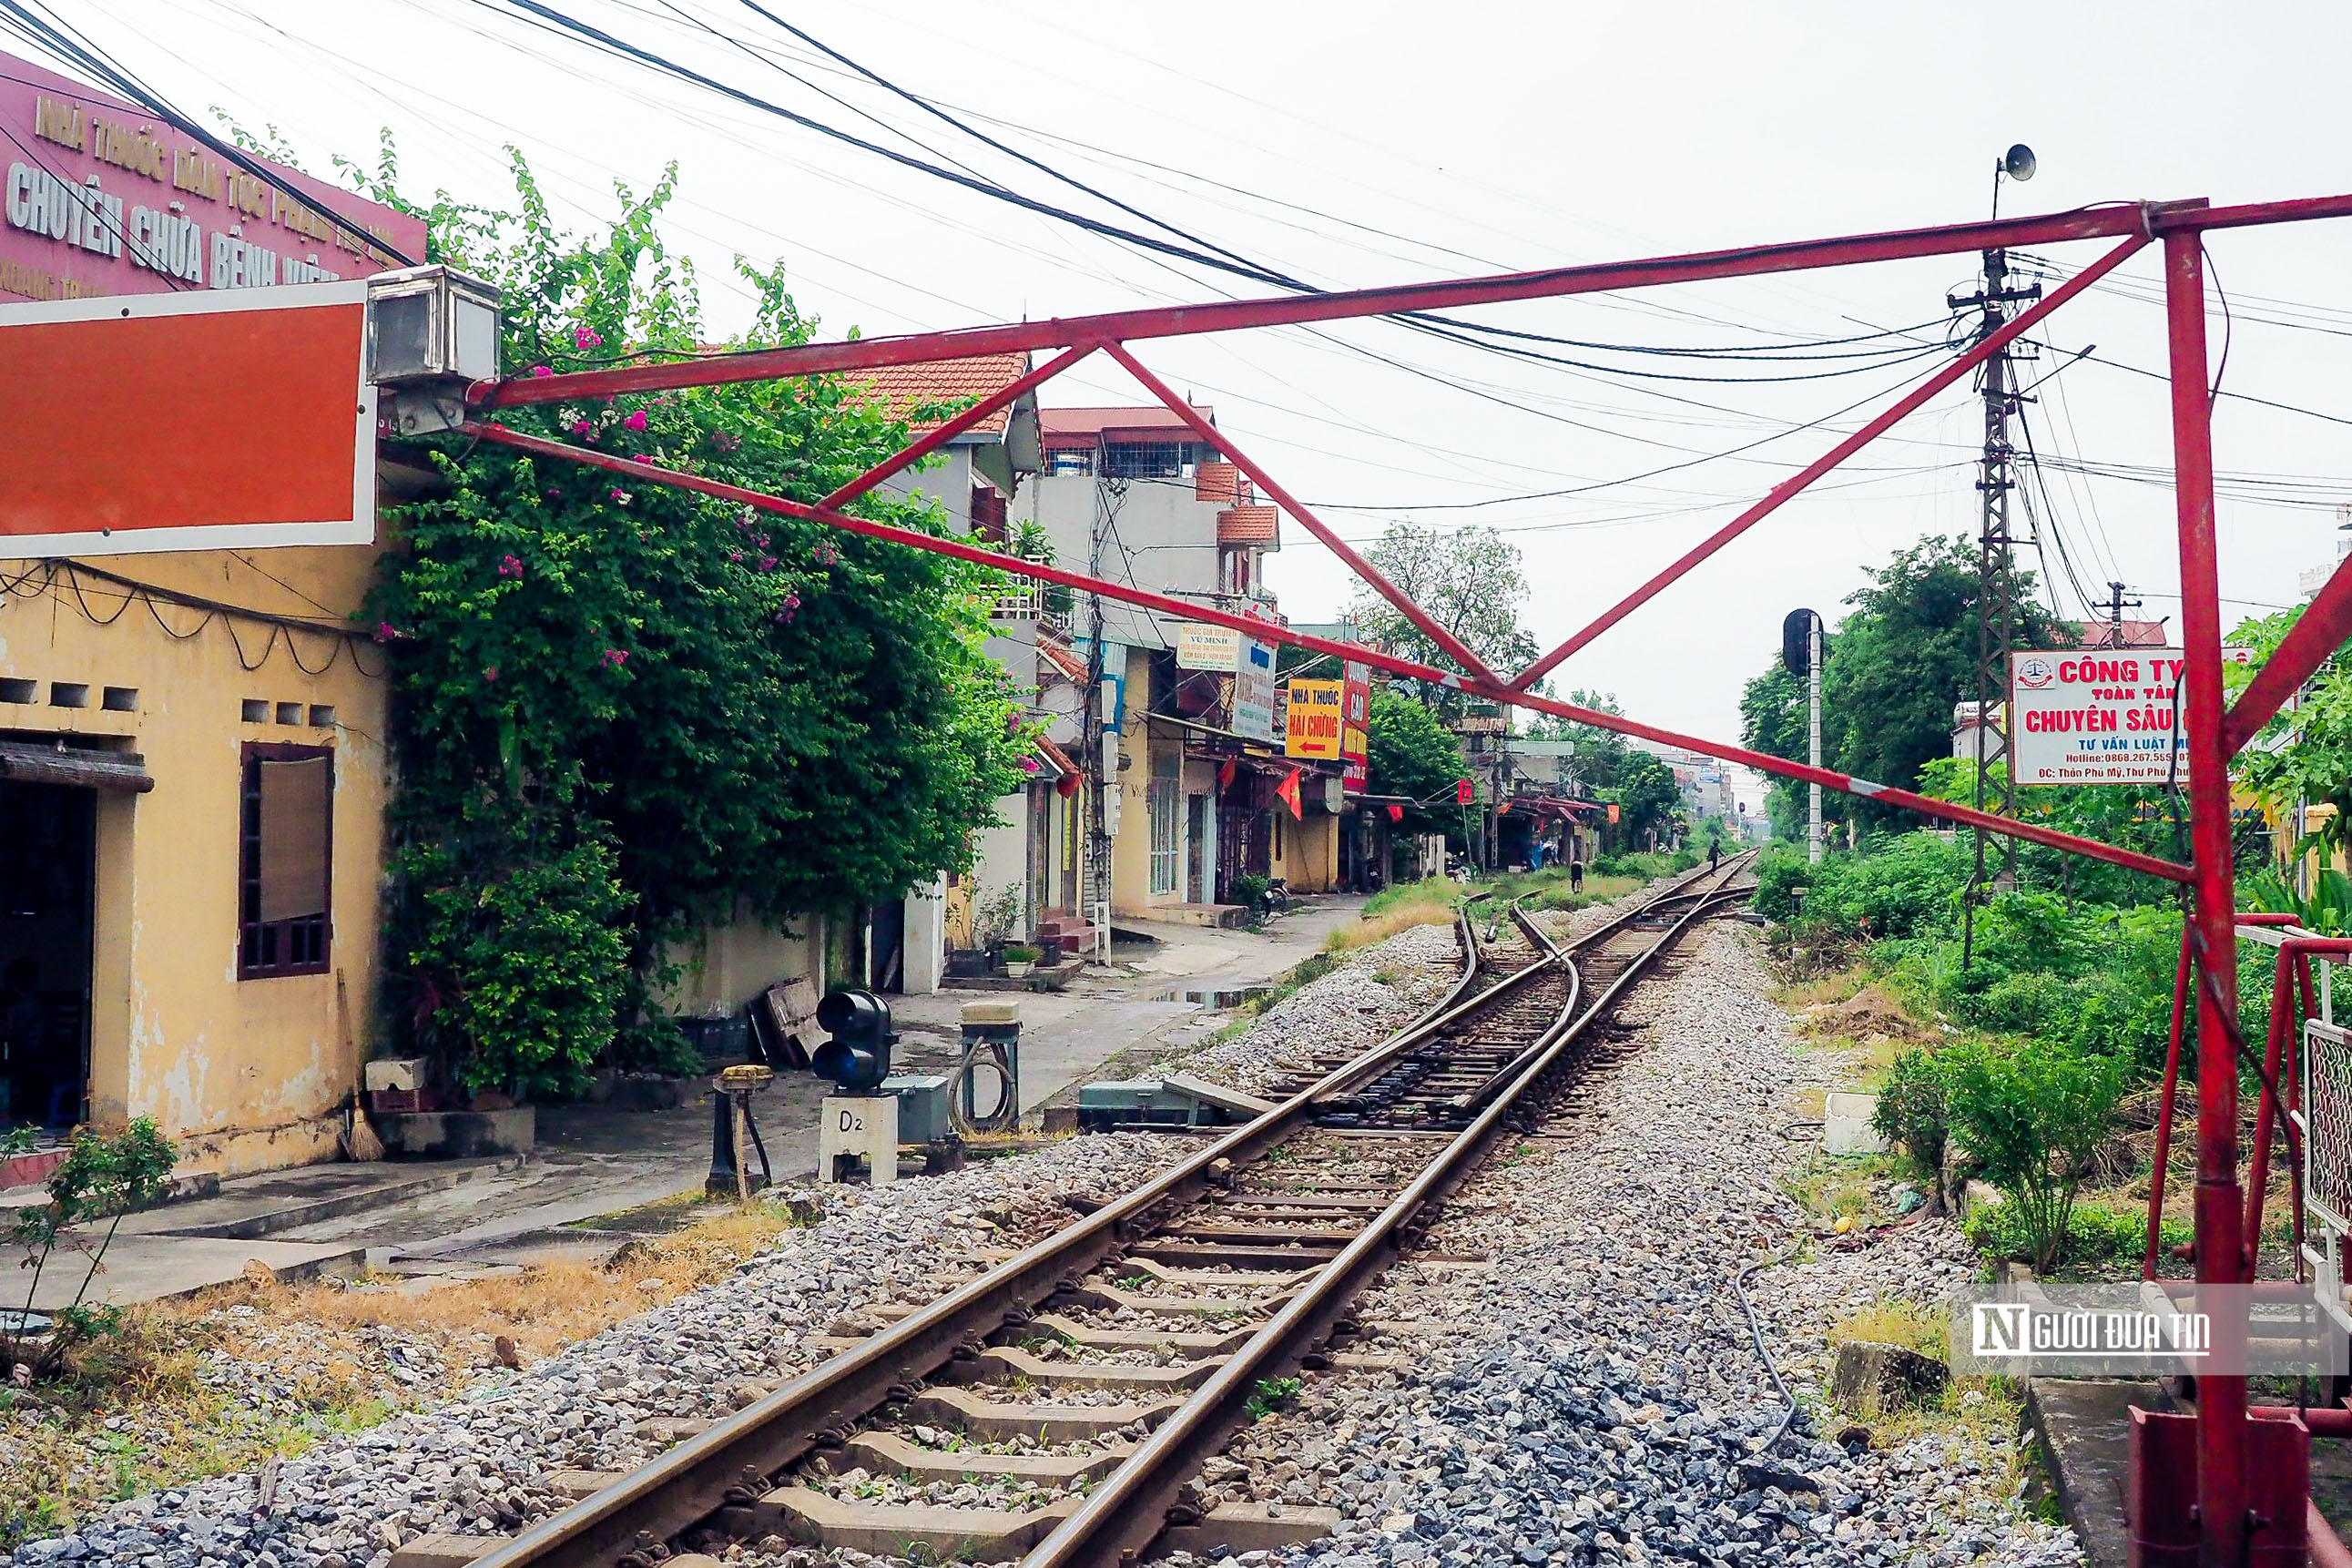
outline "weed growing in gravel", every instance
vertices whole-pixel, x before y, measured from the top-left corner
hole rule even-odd
[[[1303,1386],[1303,1381],[1297,1377],[1259,1379],[1245,1405],[1245,1411],[1253,1422],[1261,1421],[1272,1415],[1297,1394]]]

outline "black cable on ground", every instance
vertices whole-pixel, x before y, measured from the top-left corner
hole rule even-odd
[[[1754,1262],[1734,1278],[1734,1286],[1748,1324],[1756,1351],[1767,1372],[1787,1406],[1781,1420],[1769,1436],[1747,1456],[1751,1459],[1760,1458],[1770,1452],[1789,1431],[1801,1410],[1799,1401],[1785,1381],[1767,1344],[1759,1320],[1746,1288],[1748,1280],[1765,1268],[1792,1260],[1804,1244],[1801,1241],[1777,1256]]]

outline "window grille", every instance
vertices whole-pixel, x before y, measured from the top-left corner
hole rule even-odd
[[[332,749],[273,743],[247,745],[241,795],[238,979],[323,973],[330,967]]]
[[[1181,858],[1178,762],[1173,756],[1154,757],[1152,774],[1146,790],[1150,837],[1150,891],[1155,895],[1173,894],[1177,889]]]

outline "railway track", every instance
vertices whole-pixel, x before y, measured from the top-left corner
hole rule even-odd
[[[442,1540],[478,1568],[637,1568],[764,1537],[928,1562],[1021,1559],[1024,1568],[1109,1568],[1156,1550],[1272,1547],[1328,1532],[1337,1511],[1253,1503],[1200,1512],[1187,1483],[1286,1376],[1351,1364],[1350,1342],[1371,1329],[1347,1315],[1353,1298],[1424,1236],[1444,1197],[1472,1173],[1495,1139],[1535,1124],[1551,1097],[1611,1052],[1608,1010],[1693,924],[1742,898],[1743,856],[1670,882],[1650,900],[1560,947],[1515,907],[1482,942],[1473,909],[1457,918],[1464,972],[1446,995],[1402,1031],[1295,1086],[1274,1110],[1208,1143],[1165,1173],[923,1307],[874,1310],[882,1328],[719,1423],[682,1427],[669,1450],[627,1475],[571,1477],[575,1505],[481,1552]]]

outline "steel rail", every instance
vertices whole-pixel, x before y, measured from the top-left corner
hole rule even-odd
[[[472,1568],[606,1568],[645,1543],[665,1542],[724,1507],[751,1472],[773,1477],[991,1333],[1024,1321],[1031,1310],[1150,1230],[1156,1218],[1207,1194],[1223,1172],[1249,1160],[1308,1121],[1320,1101],[1349,1089],[1428,1036],[1524,984],[1550,965],[1542,959],[1475,991],[1483,968],[1471,912],[1472,899],[1455,915],[1464,972],[1448,992],[1405,1027],[1256,1119],[1201,1149],[1171,1169],[858,1345],[839,1353],[568,1509],[541,1521],[476,1560]]]
[[[1168,1513],[1184,1486],[1225,1442],[1261,1382],[1293,1367],[1328,1336],[1349,1303],[1418,1235],[1424,1212],[1459,1186],[1476,1167],[1529,1087],[1538,1084],[1604,1010],[1597,1004],[1572,1018],[1563,1015],[1546,1034],[1543,1052],[1519,1079],[1447,1145],[1397,1197],[1307,1284],[1297,1290],[1254,1337],[1233,1353],[1114,1470],[1097,1484],[1074,1513],[1020,1561],[1020,1568],[1118,1568],[1138,1559],[1170,1523]],[[1700,917],[1696,903],[1631,964],[1609,994],[1615,995]]]
[[[1677,934],[1689,921],[1707,918],[1715,910],[1746,896],[1728,888],[1742,862],[1756,858],[1752,851],[1717,867],[1695,872],[1681,886],[1617,917],[1580,940],[1580,946],[1604,941],[1632,927],[1638,919],[1657,912],[1661,905],[1690,901],[1692,907],[1678,917],[1674,930]],[[1477,1089],[1459,1098],[1456,1103],[1463,1110],[1480,1110],[1514,1082],[1546,1048],[1547,1041],[1539,1038],[1508,1063],[1498,1068]],[[1639,970],[1639,965],[1630,968],[1592,1002],[1588,1011],[1595,1016],[1606,1011]],[[1570,963],[1573,979],[1570,1006],[1572,1011],[1583,984],[1582,973]],[[1721,879],[1714,889],[1686,891],[1688,884],[1719,876]],[[1559,950],[1544,935],[1543,942]]]

